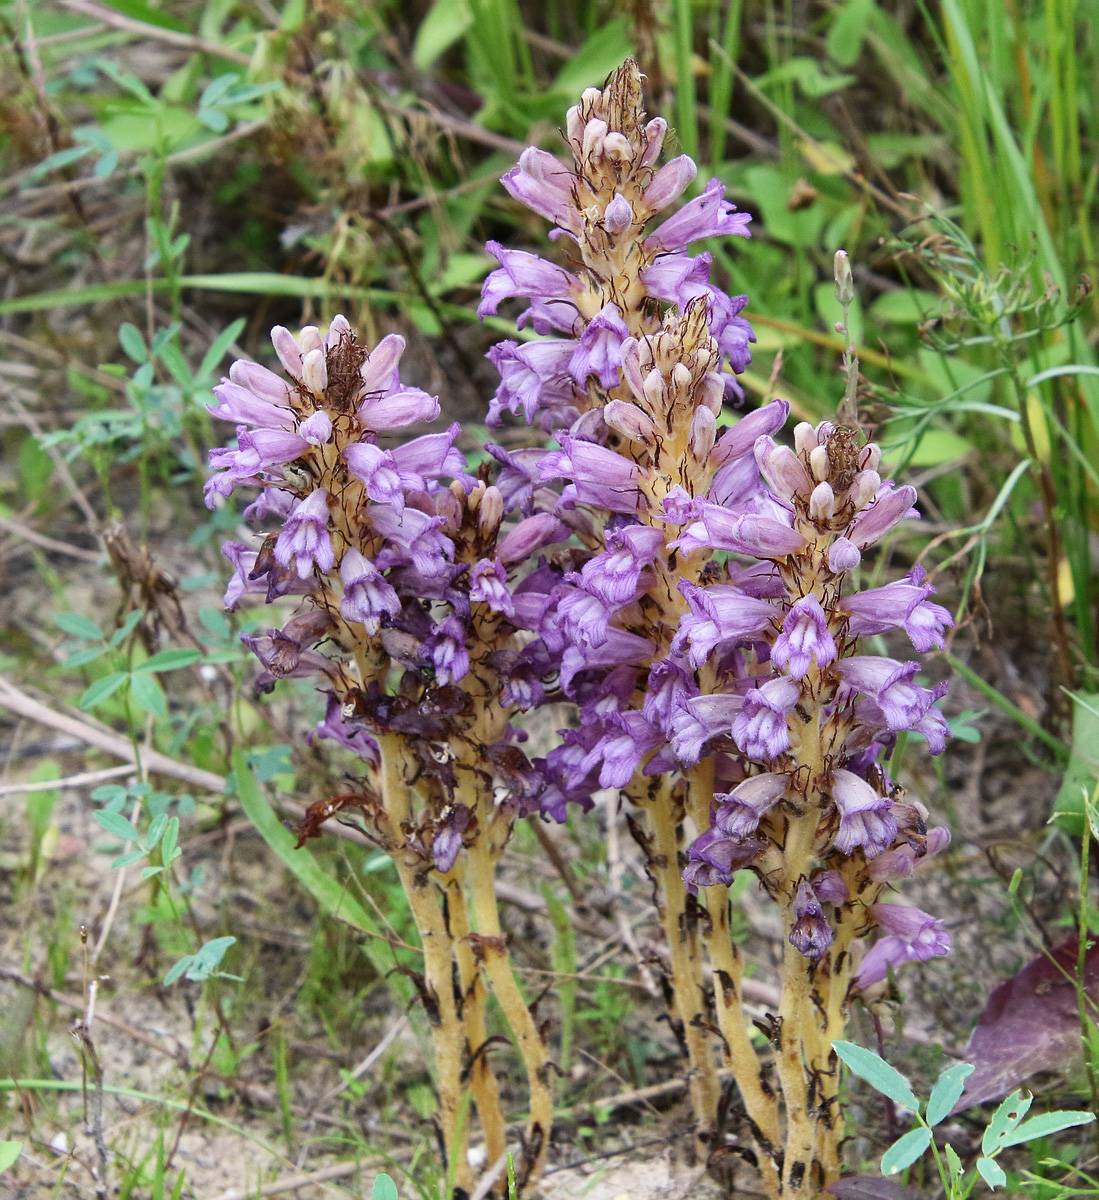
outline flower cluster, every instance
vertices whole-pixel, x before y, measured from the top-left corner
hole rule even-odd
[[[530,600],[512,593],[522,578],[518,569],[539,546],[568,538],[568,527],[551,516],[520,521],[503,532],[504,501],[499,489],[470,474],[456,444],[458,424],[387,447],[382,438],[438,416],[438,399],[401,383],[398,370],[404,340],[390,334],[370,353],[357,341],[344,318],[336,317],[325,335],[308,327],[297,338],[277,327],[271,339],[289,379],[252,362],[236,362],[215,393],[214,415],[237,423],[236,447],[212,451],[207,503],[244,485],[260,491],[244,515],[255,522],[278,525],[256,548],[230,541],[223,549],[236,571],[224,599],[231,609],[249,595],[271,602],[283,596],[301,597],[300,609],[281,626],[244,639],[264,666],[256,685],[267,692],[283,677],[313,677],[328,694],[328,708],[314,735],[332,738],[370,764],[378,764],[377,737],[390,732],[406,741],[424,775],[428,808],[405,829],[404,846],[418,848],[443,873],[452,869],[465,831],[471,830],[471,806],[460,798],[453,760],[465,757],[455,746],[509,768],[495,778],[510,812],[526,811],[539,784],[504,716],[485,723],[486,704],[524,709],[541,700],[535,655],[512,643],[514,610]]]
[[[489,355],[502,374],[493,415],[507,409],[553,432],[561,449],[503,456],[509,504],[548,507],[544,486],[556,483],[555,513],[588,535],[529,624],[549,657],[560,657],[562,689],[580,706],[580,721],[542,765],[549,781],[542,810],[562,820],[567,801],[588,805],[593,791],[705,766],[712,788],[711,820],[690,849],[684,878],[691,889],[726,882],[744,866],[799,908],[792,940],[817,958],[832,940],[823,905],[865,904],[865,881],[877,887],[906,872],[928,846],[923,814],[898,800],[879,760],[903,730],[923,734],[933,754],[944,748],[947,727],[934,703],[944,691],[914,682],[920,665],[861,652],[861,638],[901,629],[920,653],[941,644],[950,619],[917,566],[905,580],[857,592],[850,583],[865,551],[914,511],[915,492],[879,476],[880,451],[834,423],[796,427],[793,450],[774,441],[789,415],[786,403],[772,402],[722,429],[723,401],[740,393],[731,374],[747,365],[751,330],[740,314],[747,298],[728,296],[710,282],[710,256],[685,253],[694,239],[747,232],[748,215],[735,212],[716,180],[671,216],[651,222],[692,183],[696,167],[686,156],[657,167],[665,125],[640,113],[636,73],[623,68],[602,91],[590,90],[567,118],[571,165],[532,147],[502,180],[510,193],[556,224],[552,236],[573,239],[579,261],[570,272],[533,255],[489,245],[501,265],[484,284],[481,312],[493,312],[507,296],[531,300],[518,323],[569,335],[498,345]],[[843,891],[790,875],[783,847],[791,813],[818,814],[809,854],[820,874],[840,873]]]

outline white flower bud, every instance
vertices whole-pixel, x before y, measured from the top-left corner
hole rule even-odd
[[[324,341],[317,326],[305,326],[301,331],[298,340],[300,344],[303,356],[313,350],[322,348],[324,345]]]
[[[859,465],[860,469],[876,471],[880,465],[881,455],[881,449],[876,443],[869,443],[860,450],[859,459]]]
[[[700,407],[695,410],[692,420],[689,438],[689,445],[690,451],[698,461],[703,462],[707,459],[716,439],[716,416],[708,407]]]
[[[604,422],[611,429],[632,441],[637,441],[652,444],[656,441],[657,428],[651,418],[638,406],[622,400],[612,400],[602,409]]]
[[[826,446],[817,446],[809,452],[809,463],[814,477],[819,481],[825,481],[831,474],[831,462]]]
[[[816,523],[822,523],[828,521],[835,515],[835,494],[829,483],[822,481],[814,489],[810,497],[809,506],[809,515],[811,520]]]
[[[819,445],[815,427],[807,422],[799,422],[793,432],[795,449],[798,454],[804,456],[808,454]]]
[[[877,472],[870,470],[865,470],[856,475],[848,491],[848,498],[856,512],[861,511],[876,496],[881,485],[881,479]]]
[[[504,502],[502,494],[494,484],[485,489],[478,510],[478,527],[482,533],[490,534],[496,530],[499,526],[504,514]]]
[[[327,387],[327,370],[325,353],[323,349],[318,348],[309,350],[303,357],[302,374],[302,382],[315,396],[322,397]]]

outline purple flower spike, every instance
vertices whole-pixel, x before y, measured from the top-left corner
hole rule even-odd
[[[848,770],[838,768],[833,771],[833,798],[840,813],[840,827],[835,839],[835,847],[848,856],[859,846],[863,847],[866,857],[872,858],[888,849],[897,835],[897,823],[891,812],[891,802],[888,797],[883,797],[867,782]]]
[[[790,675],[797,679],[805,678],[814,660],[818,668],[823,668],[835,659],[837,652],[835,641],[828,630],[827,617],[818,599],[810,594],[796,602],[787,613],[781,634],[772,646],[771,659],[778,665],[787,669]]]
[[[858,987],[865,988],[885,980],[890,967],[895,968],[906,962],[915,961],[927,962],[932,958],[950,953],[952,942],[944,922],[914,907],[903,905],[875,904],[868,910],[886,934],[865,955],[856,973],[855,982]]]
[[[319,487],[301,501],[289,516],[276,542],[274,552],[276,560],[285,568],[296,560],[296,569],[300,578],[305,579],[311,574],[315,565],[324,575],[335,567],[335,556],[328,530],[328,492]]]
[[[817,961],[826,953],[834,938],[833,931],[825,918],[821,904],[809,882],[803,879],[797,887],[793,904],[794,922],[789,935],[789,942],[801,955]]]
[[[535,212],[574,234],[580,233],[580,224],[574,197],[576,178],[566,164],[548,152],[529,146],[520,156],[519,163],[501,178],[501,182],[509,194]]]

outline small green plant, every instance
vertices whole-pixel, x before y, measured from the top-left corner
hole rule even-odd
[[[1007,1175],[996,1159],[1007,1148],[1039,1139],[1059,1131],[1093,1122],[1096,1114],[1077,1110],[1055,1111],[1025,1119],[1034,1097],[1022,1089],[1013,1092],[998,1106],[982,1136],[981,1152],[972,1169],[966,1170],[953,1146],[945,1145],[941,1151],[934,1141],[933,1130],[954,1111],[974,1066],[966,1063],[953,1064],[941,1073],[925,1104],[921,1104],[904,1077],[876,1053],[848,1042],[836,1041],[833,1048],[849,1069],[893,1102],[913,1112],[916,1124],[884,1152],[881,1162],[882,1175],[894,1175],[913,1165],[930,1149],[947,1200],[966,1200],[981,1178],[992,1190],[1007,1185]]]

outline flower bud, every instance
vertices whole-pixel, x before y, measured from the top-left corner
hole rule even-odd
[[[324,349],[316,348],[305,353],[302,362],[302,382],[309,391],[319,398],[323,396],[327,386],[327,367]]]
[[[812,521],[819,524],[831,520],[835,513],[835,494],[829,483],[823,481],[816,486],[811,495],[809,503],[809,514]]]
[[[822,445],[817,445],[809,453],[809,464],[815,478],[819,481],[827,480],[831,473],[831,461],[826,447]]]

